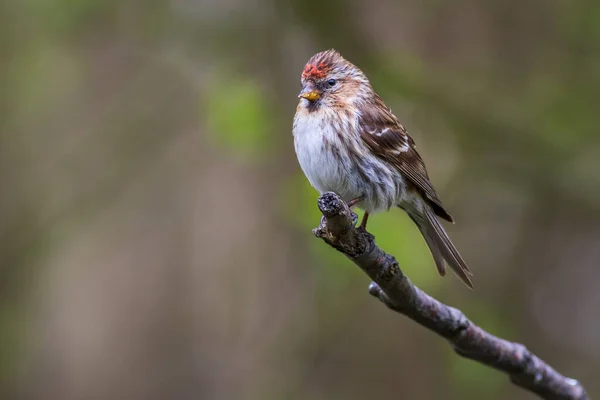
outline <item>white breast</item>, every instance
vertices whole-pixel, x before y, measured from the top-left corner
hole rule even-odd
[[[329,191],[333,191],[343,196],[343,186],[345,175],[339,159],[336,159],[332,152],[332,146],[338,140],[337,133],[333,130],[331,125],[322,123],[323,119],[318,117],[319,112],[308,113],[304,112],[301,118],[295,117],[293,131],[295,148],[301,168],[313,187],[322,193]],[[333,144],[328,146],[327,142]]]

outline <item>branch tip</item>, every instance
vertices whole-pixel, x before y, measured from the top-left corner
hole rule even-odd
[[[322,213],[325,218],[332,217],[339,214],[343,212],[345,208],[348,209],[347,205],[343,201],[336,193],[332,192],[327,192],[320,196],[317,202],[319,209]]]

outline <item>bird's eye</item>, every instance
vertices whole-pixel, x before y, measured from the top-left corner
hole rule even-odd
[[[330,87],[331,85],[331,87],[335,85],[336,84],[336,80],[334,79],[329,79],[327,82]]]

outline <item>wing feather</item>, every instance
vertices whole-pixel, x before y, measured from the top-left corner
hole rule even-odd
[[[415,143],[398,120],[378,96],[374,105],[368,108],[368,112],[361,114],[363,131],[361,133],[361,137],[367,146],[372,150],[375,155],[393,165],[417,188],[423,193],[425,198],[438,216],[453,223],[453,218],[444,208],[440,199],[429,179],[427,171],[423,160],[416,149]]]

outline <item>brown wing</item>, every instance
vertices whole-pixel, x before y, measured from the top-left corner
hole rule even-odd
[[[377,98],[376,104],[370,108],[368,113],[361,113],[363,130],[360,136],[375,155],[393,165],[412,183],[423,193],[425,198],[438,216],[453,223],[453,218],[444,208],[434,188],[429,179],[424,162],[416,150],[414,142],[397,119],[385,105],[381,99]]]

